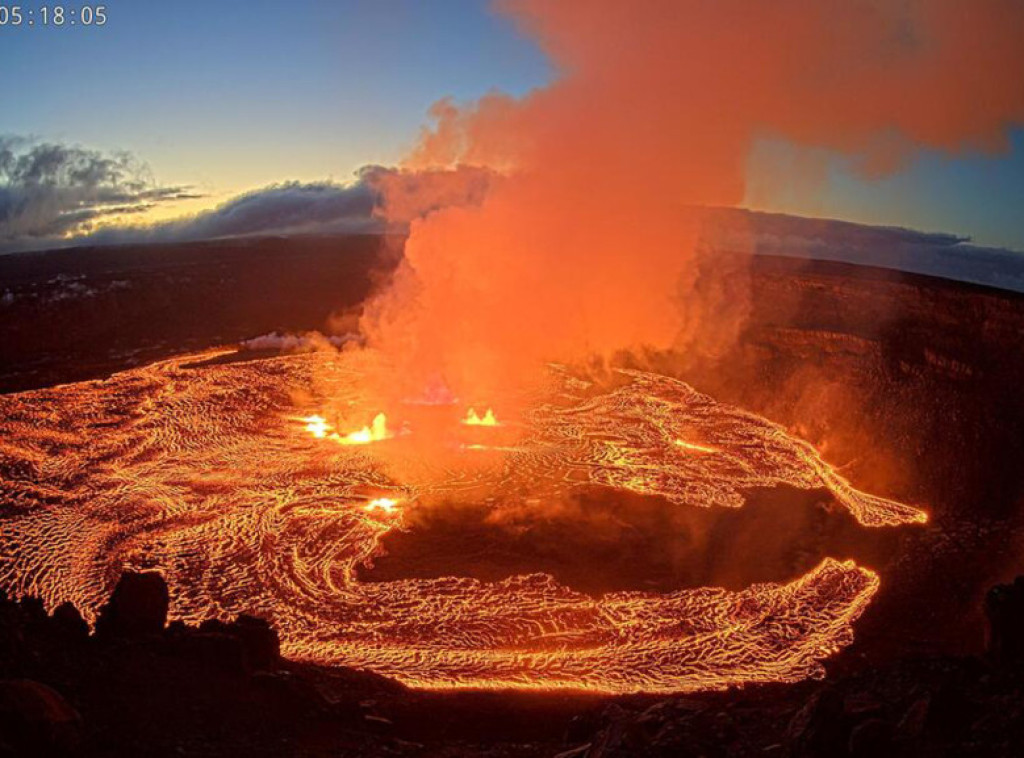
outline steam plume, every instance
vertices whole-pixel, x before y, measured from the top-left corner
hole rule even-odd
[[[745,193],[744,161],[754,138],[765,134],[837,150],[857,159],[866,175],[885,173],[922,146],[949,151],[1002,148],[1009,124],[1024,121],[1024,92],[1015,73],[1024,70],[1024,5],[1018,0],[842,0],[750,2],[746,0],[673,0],[626,3],[619,0],[510,0],[497,6],[538,40],[562,74],[555,82],[518,100],[496,93],[462,106],[445,99],[431,109],[432,124],[406,162],[407,169],[485,166],[499,173],[479,207],[445,207],[412,224],[405,262],[390,288],[369,308],[363,324],[373,343],[405,358],[408,376],[442,373],[461,395],[468,386],[478,391],[540,361],[644,343],[668,347],[680,333],[682,315],[709,310],[682,307],[695,283],[693,260],[699,222],[685,207],[739,205]],[[702,327],[691,322],[683,333],[693,335]]]

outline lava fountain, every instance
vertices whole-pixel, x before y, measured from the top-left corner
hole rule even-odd
[[[322,416],[318,414],[314,414],[296,419],[304,424],[307,431],[315,437],[321,439],[325,438],[343,445],[363,445],[388,439],[394,436],[388,429],[386,414],[378,413],[373,419],[371,425],[365,426],[361,429],[343,435],[334,430],[333,426]]]
[[[461,576],[372,582],[361,579],[357,571],[381,555],[384,536],[409,527],[415,509],[471,503],[537,503],[539,514],[585,487],[661,498],[670,508],[739,508],[747,488],[779,486],[826,490],[866,528],[924,522],[919,509],[860,491],[823,461],[814,449],[764,418],[716,402],[676,379],[643,372],[622,372],[612,389],[553,367],[547,386],[521,399],[517,423],[474,432],[449,415],[448,434],[427,434],[412,415],[394,435],[380,411],[360,432],[336,432],[325,407],[344,405],[368,418],[365,366],[349,353],[314,353],[235,363],[201,360],[224,355],[212,352],[158,363],[103,379],[0,397],[0,498],[5,505],[0,527],[0,585],[13,595],[39,595],[50,608],[70,599],[92,619],[122,569],[158,569],[170,584],[173,617],[192,623],[246,613],[266,618],[280,631],[284,654],[294,659],[362,668],[424,688],[572,688],[603,692],[686,692],[768,681],[791,682],[822,674],[821,661],[852,640],[852,626],[880,586],[875,571],[830,557],[792,582],[755,584],[737,592],[711,587],[666,592],[624,591],[589,596],[545,574],[516,574],[494,582]],[[493,448],[468,454],[463,435],[506,435]],[[424,413],[458,414],[450,406],[431,406]]]
[[[463,419],[462,423],[469,426],[498,426],[499,424],[493,410],[488,408],[482,417],[478,415],[475,409],[470,408],[465,419]]]

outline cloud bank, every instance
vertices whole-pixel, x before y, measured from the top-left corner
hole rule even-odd
[[[23,138],[5,137],[0,138],[0,253],[55,247],[144,243],[169,243],[256,235],[289,234],[374,233],[406,230],[410,221],[443,207],[478,205],[496,176],[487,169],[462,167],[442,170],[410,171],[374,165],[359,168],[352,183],[316,182],[283,182],[239,195],[212,209],[193,215],[150,224],[123,223],[125,215],[142,213],[161,203],[193,197],[188,188],[158,186],[146,177],[145,166],[125,152],[107,156],[97,151],[50,143],[33,145]],[[119,223],[103,226],[117,216]]]
[[[70,235],[87,234],[100,223],[113,217],[143,212],[163,203],[195,196],[185,187],[157,186],[148,175],[147,167],[127,153],[107,154],[79,147],[50,143],[36,143],[26,138],[13,136],[0,136],[0,250],[46,245]]]
[[[112,227],[98,231],[84,239],[90,244],[112,244],[136,242],[178,242],[248,235],[314,232],[320,233],[373,231],[381,227],[373,213],[377,195],[366,181],[361,180],[349,185],[341,185],[328,182],[305,183],[286,182],[239,195],[213,209],[195,215],[149,225]]]
[[[0,148],[0,253],[54,247],[118,244],[172,243],[254,235],[407,232],[411,224],[445,208],[480,208],[489,190],[501,184],[504,176],[492,170],[462,166],[448,170],[418,170],[368,165],[357,172],[350,184],[286,182],[239,195],[213,209],[191,216],[149,225],[123,225],[82,233],[91,224],[136,207],[139,212],[163,201],[189,196],[187,188],[154,186],[137,160],[126,154],[104,155],[94,151],[49,143],[35,145],[26,139],[1,137]],[[801,257],[857,263],[1024,291],[1024,272],[1020,272],[1020,253],[972,246],[966,237],[722,208],[701,211],[700,244],[705,249]]]

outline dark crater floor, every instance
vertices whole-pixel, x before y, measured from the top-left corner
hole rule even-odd
[[[866,529],[824,491],[802,491],[788,486],[750,491],[743,509],[681,507],[657,497],[647,497],[593,488],[575,497],[568,507],[555,508],[552,516],[538,514],[509,521],[495,517],[495,506],[446,506],[410,512],[408,529],[391,533],[382,540],[387,553],[359,572],[361,581],[466,576],[492,581],[523,573],[545,572],[574,589],[590,594],[627,590],[669,591],[708,586],[739,590],[760,582],[788,582],[808,572],[827,557],[856,560],[859,565],[880,566],[894,558],[904,528]]]

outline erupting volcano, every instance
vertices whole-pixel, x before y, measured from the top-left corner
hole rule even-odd
[[[0,755],[356,756],[824,756],[1024,754],[1024,685],[1024,483],[1024,367],[1020,192],[1024,187],[1024,0],[501,0],[371,3],[247,2],[245,15],[205,2],[202,25],[157,2],[75,9],[0,7],[0,71],[15,133],[0,137]]]
[[[607,692],[693,691],[754,682],[798,680],[821,673],[820,661],[851,641],[851,627],[879,587],[877,574],[852,562],[829,559],[788,584],[759,584],[738,592],[707,588],[661,593],[631,591],[589,596],[542,574],[515,575],[496,582],[464,577],[367,582],[357,572],[382,554],[382,538],[405,527],[409,511],[483,502],[496,513],[530,504],[537,517],[586,486],[663,498],[673,508],[740,508],[750,487],[824,488],[866,528],[924,521],[917,508],[860,492],[821,459],[814,449],[763,418],[715,402],[676,379],[644,372],[620,371],[611,381],[596,382],[554,366],[545,384],[523,398],[515,435],[470,454],[461,439],[458,409],[440,407],[452,423],[418,427],[412,411],[402,435],[388,435],[383,413],[367,429],[344,436],[310,408],[296,408],[294,398],[364,411],[369,355],[320,352],[248,362],[219,362],[220,352],[179,358],[98,380],[0,398],[2,441],[0,492],[13,513],[0,524],[0,551],[9,556],[0,578],[9,592],[42,596],[50,607],[67,600],[94,614],[121,568],[158,569],[171,584],[172,616],[190,622],[245,613],[266,617],[282,632],[284,653],[297,659],[359,667],[426,688],[577,688]]]

